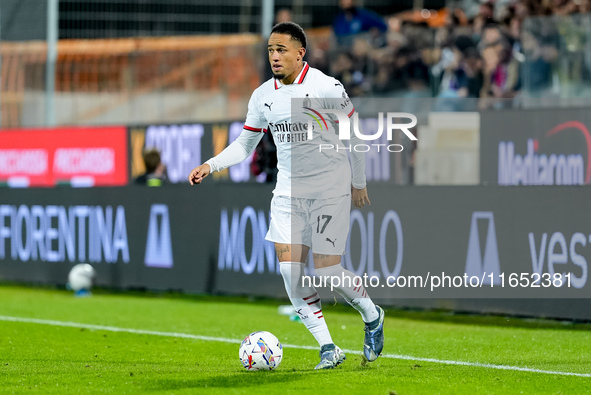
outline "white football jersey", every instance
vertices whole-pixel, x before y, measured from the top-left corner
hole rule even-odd
[[[336,117],[316,110],[331,109],[342,111],[350,117],[354,114],[354,108],[341,83],[334,78],[328,76],[304,62],[304,67],[291,85],[284,85],[278,80],[270,79],[254,91],[249,102],[247,116],[244,128],[252,132],[271,132],[277,148],[278,165],[277,184],[273,194],[278,195],[315,199],[335,197],[350,194],[351,188],[351,170],[345,147],[338,137],[336,126]],[[312,139],[308,138],[308,121],[312,121],[313,130]],[[320,149],[320,144],[338,146],[340,149]],[[298,119],[293,119],[292,114]]]

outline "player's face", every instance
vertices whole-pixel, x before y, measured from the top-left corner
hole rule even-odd
[[[297,40],[292,40],[290,35],[284,34],[272,33],[268,41],[268,49],[269,59],[272,69],[274,77],[280,80],[285,84],[291,84],[295,79],[302,68],[303,62],[302,60],[305,53],[305,50]]]

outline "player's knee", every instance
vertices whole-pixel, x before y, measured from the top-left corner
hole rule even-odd
[[[281,275],[285,278],[289,276],[291,273],[292,269],[291,262],[281,262],[280,265],[280,271]]]
[[[316,273],[317,275],[328,276],[340,276],[343,271],[345,270],[340,263],[338,263],[333,265],[320,267],[316,267]]]
[[[341,256],[339,255],[329,255],[317,254],[313,254],[313,257],[316,269],[336,266],[340,266],[341,262]]]
[[[301,267],[302,263],[289,261],[287,262],[280,262],[280,269],[281,275],[285,278],[289,279],[293,278],[297,278],[300,273],[302,269]]]

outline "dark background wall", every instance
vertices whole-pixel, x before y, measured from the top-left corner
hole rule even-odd
[[[360,211],[353,211],[349,247],[342,263],[352,271],[376,276],[382,285],[390,274],[399,277],[419,276],[428,280],[421,286],[367,288],[370,295],[380,303],[394,306],[436,308],[591,320],[587,304],[591,288],[588,281],[588,262],[591,257],[591,215],[587,209],[591,189],[576,187],[417,187],[399,188],[383,185],[370,185],[372,205]],[[207,183],[198,187],[174,186],[163,188],[127,187],[75,189],[68,188],[4,190],[0,197],[0,280],[64,285],[69,270],[76,262],[87,261],[97,269],[99,285],[117,288],[173,289],[187,292],[255,295],[286,298],[272,245],[263,240],[269,223],[268,213],[272,187],[268,185]],[[432,288],[428,275],[461,277],[465,275],[486,279],[480,287],[456,287],[449,285]],[[571,286],[533,286],[534,273],[545,275],[565,273],[571,277]],[[522,281],[513,287],[508,280],[513,273]],[[522,272],[530,285],[523,286]],[[307,273],[314,274],[310,264]]]
[[[11,41],[46,40],[47,18],[47,1],[29,0],[2,0],[0,3],[0,40]]]

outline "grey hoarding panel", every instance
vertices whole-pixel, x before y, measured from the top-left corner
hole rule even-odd
[[[269,224],[269,217],[270,201],[272,197],[272,188],[267,185],[245,184],[239,187],[226,184],[215,185],[219,191],[218,210],[218,217],[215,229],[219,230],[216,236],[220,236],[215,245],[216,265],[215,292],[232,293],[278,297],[286,297],[283,281],[279,272],[279,264],[275,254],[274,244],[264,240]]]
[[[155,289],[175,289],[193,292],[207,291],[209,265],[212,258],[209,246],[215,242],[211,232],[199,232],[204,223],[212,223],[213,211],[202,208],[211,206],[213,198],[186,187],[157,188],[137,187],[112,188],[71,189],[67,188],[15,190],[4,190],[0,202],[0,278],[4,280],[55,284],[65,284],[69,270],[75,263],[88,262],[96,268],[98,285],[123,288],[136,287]]]
[[[533,187],[510,188],[460,187],[430,187],[396,188],[370,184],[369,189],[372,205],[361,210],[353,210],[351,218],[351,235],[342,265],[360,276],[374,277],[375,282],[368,281],[366,288],[374,299],[387,305],[435,308],[439,307],[470,311],[490,311],[498,313],[529,314],[570,318],[591,318],[581,306],[581,300],[589,297],[591,287],[587,280],[591,222],[586,210],[591,191],[580,187],[549,188]],[[268,224],[265,214],[270,196],[262,197],[263,201],[254,200],[249,192],[242,188],[241,203],[237,204],[236,200],[223,202],[220,220],[223,230],[217,247],[225,256],[218,255],[216,291],[267,296],[286,296],[281,279],[266,255],[267,248],[251,246],[253,229],[259,229],[261,239]],[[391,287],[386,282],[389,276],[397,281],[397,286]],[[309,261],[306,272],[313,275],[313,265]],[[330,282],[321,293],[328,298]],[[562,303],[561,298],[571,298],[572,302]],[[264,260],[254,261],[254,255],[262,256]],[[570,276],[568,284],[563,274]],[[245,229],[246,237],[240,236]],[[239,240],[233,244],[228,240]]]
[[[560,109],[487,111],[481,113],[481,168],[481,182],[486,185],[588,185],[591,180],[591,136],[589,130],[591,126],[591,114],[588,108]]]
[[[436,308],[441,307],[460,310],[591,319],[585,301],[589,299],[588,262],[591,257],[591,221],[588,204],[591,199],[591,189],[578,187],[413,187],[395,188],[382,185],[369,185],[372,205],[352,212],[350,240],[343,261],[344,266],[359,275],[375,276],[375,287],[367,286],[368,293],[376,300],[387,305]],[[238,185],[211,183],[206,182],[198,187],[174,186],[159,188],[135,187],[76,189],[65,188],[16,190],[4,189],[0,198],[0,279],[64,285],[69,270],[74,263],[85,261],[95,265],[100,285],[124,288],[131,287],[286,297],[273,246],[263,239],[269,225],[270,185]],[[534,287],[533,278],[551,274],[565,284]],[[394,288],[385,283],[389,276],[397,282]],[[313,263],[309,261],[306,273],[313,275]],[[570,276],[568,288],[562,274]],[[321,293],[328,296],[330,284]],[[464,279],[480,282],[473,285]]]
[[[572,298],[589,298],[591,287],[587,280],[587,250],[591,232],[587,207],[591,192],[579,187],[557,188],[535,188],[432,187],[389,189],[376,186],[372,188],[372,204],[363,214],[366,223],[373,222],[373,232],[367,225],[368,244],[373,240],[373,266],[380,283],[373,293],[380,298]],[[394,288],[384,283],[388,276],[399,277]],[[355,270],[364,259],[353,259],[351,269]],[[358,226],[354,223],[352,228],[353,236]],[[352,258],[360,254],[352,252]],[[562,272],[569,277],[561,277]],[[368,269],[371,260],[368,256]]]

